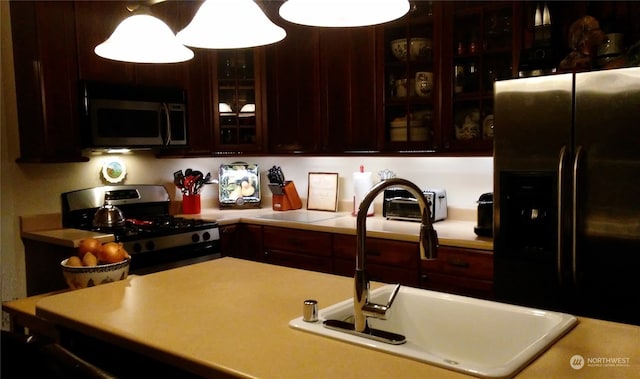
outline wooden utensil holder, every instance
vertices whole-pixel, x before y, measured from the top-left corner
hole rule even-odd
[[[282,211],[293,210],[302,208],[302,203],[295,186],[293,181],[286,181],[284,185],[282,186],[275,184],[269,184],[269,188],[271,189],[273,195],[272,206],[273,211]]]

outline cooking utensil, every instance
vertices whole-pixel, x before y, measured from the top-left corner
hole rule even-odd
[[[184,183],[184,175],[181,169],[178,171],[174,172],[174,183],[178,189],[179,188],[183,193],[185,192]]]
[[[181,169],[175,172],[174,173],[174,183],[176,187],[180,189],[184,196],[194,195],[198,194],[203,185],[207,183],[211,180],[211,174],[209,173],[205,176],[201,171],[188,168],[183,173]]]
[[[110,201],[111,199],[108,191],[105,195],[104,202],[103,206],[98,209],[94,214],[93,225],[96,228],[119,228],[125,226],[125,219],[123,214],[119,208],[111,204]]]

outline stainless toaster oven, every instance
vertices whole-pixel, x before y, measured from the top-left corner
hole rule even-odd
[[[400,188],[389,188],[384,191],[383,208],[383,216],[389,219],[417,221],[421,220],[420,208],[417,199],[407,190]],[[434,222],[446,219],[447,215],[447,208],[446,191],[442,189],[427,189],[422,191],[428,202],[431,213],[431,218]]]

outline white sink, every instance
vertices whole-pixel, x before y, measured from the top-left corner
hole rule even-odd
[[[577,324],[577,320],[573,315],[505,304],[402,286],[386,320],[369,319],[369,327],[404,335],[407,342],[400,345],[393,345],[322,327],[324,320],[333,319],[352,322],[353,300],[349,299],[320,310],[318,314],[319,322],[304,322],[300,317],[289,322],[290,327],[356,344],[477,376],[502,378],[513,376],[553,344]],[[387,285],[371,291],[371,301],[385,304],[395,286]]]

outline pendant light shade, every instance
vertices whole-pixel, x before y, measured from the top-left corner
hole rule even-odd
[[[190,24],[177,34],[177,38],[185,45],[200,48],[220,49],[245,48],[265,45],[277,42],[285,38],[286,34],[285,30],[271,22],[258,5],[252,0],[206,0],[199,9]]]
[[[179,42],[174,34],[168,26],[156,17],[143,13],[137,13],[122,21],[107,40],[95,48],[95,53],[104,58],[120,61],[138,63],[171,63],[187,61],[193,58],[194,53]]]
[[[354,27],[374,25],[391,21],[400,18],[410,10],[409,0],[287,0],[279,9],[280,16],[286,20],[294,23],[311,26],[326,27]]]

